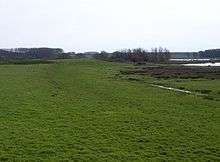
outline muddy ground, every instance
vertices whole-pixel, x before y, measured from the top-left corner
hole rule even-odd
[[[156,78],[166,78],[164,79],[173,78],[179,78],[184,79],[197,78],[216,79],[220,79],[220,67],[194,67],[176,66],[160,66],[156,67],[135,67],[137,68],[121,71],[122,74],[131,75],[136,75],[134,74],[141,75],[149,75]]]

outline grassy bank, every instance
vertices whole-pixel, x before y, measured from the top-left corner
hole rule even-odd
[[[0,140],[0,161],[59,161],[63,160],[70,161],[130,161],[165,160],[218,161],[220,153],[219,148],[220,144],[219,137],[220,129],[219,125],[220,121],[219,100],[207,100],[199,96],[189,95],[169,91],[150,86],[149,82],[156,81],[150,77],[145,77],[145,83],[118,77],[119,71],[131,67],[132,65],[112,63],[92,60],[67,60],[49,64],[11,65],[1,65],[0,68]],[[199,80],[195,86],[204,85]]]

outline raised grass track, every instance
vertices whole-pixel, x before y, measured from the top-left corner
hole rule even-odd
[[[93,60],[62,60],[52,64],[14,65],[0,65],[0,161],[96,161],[159,161],[163,160],[184,161],[220,161],[220,113],[219,109],[220,105],[220,101],[216,100],[207,100],[202,97],[163,90],[146,83],[131,81],[116,77],[120,70],[133,65],[111,63]]]

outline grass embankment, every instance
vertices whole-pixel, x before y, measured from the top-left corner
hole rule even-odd
[[[122,68],[132,65],[110,63],[91,60],[75,60],[71,61],[62,61],[52,64],[18,65],[1,65],[0,68],[0,129],[0,161],[42,161],[59,161],[63,160],[76,161],[136,161],[159,160],[189,160],[196,161],[219,160],[219,149],[220,143],[219,139],[220,129],[219,124],[220,122],[219,101],[213,100],[205,100],[201,97],[173,92],[152,87],[146,83],[120,79],[117,75]],[[149,81],[155,80],[149,77]]]

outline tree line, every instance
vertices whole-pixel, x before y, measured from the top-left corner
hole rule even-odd
[[[18,59],[53,59],[62,58],[65,53],[64,53],[63,49],[59,48],[15,48],[13,49],[0,49],[0,58],[1,60]]]
[[[96,52],[76,53],[74,52],[65,53],[63,49],[59,48],[22,48],[4,49],[0,49],[0,59],[2,60],[17,59],[56,59],[77,58],[82,58],[87,57],[91,58],[93,57],[97,59],[125,62],[164,62],[169,61],[170,57],[170,53],[168,49],[160,47],[158,48],[153,48],[149,51],[141,48],[131,49],[126,49],[109,53],[104,51],[100,52],[102,53]]]
[[[126,49],[118,51],[116,51],[112,53],[108,53],[104,51],[103,51],[99,54],[95,56],[98,59],[109,60],[113,61],[126,62],[132,62],[136,63],[140,62],[156,62],[154,63],[161,62],[168,62],[170,59],[171,58],[170,51],[166,48],[158,47],[160,48],[153,48],[149,51],[141,48],[131,49]]]
[[[151,48],[151,50],[147,50],[142,48],[129,49],[125,49],[117,51],[111,53],[103,51],[101,52],[91,52],[79,53],[71,52],[65,53],[63,49],[59,48],[22,48],[4,49],[0,49],[0,60],[21,59],[59,59],[80,58],[93,58],[111,61],[128,62],[140,63],[143,62],[161,63],[168,62],[171,58],[176,57],[186,58],[201,59],[205,58],[206,59],[219,59],[220,57],[220,49],[213,49],[204,51],[196,52],[172,52],[172,53],[166,48],[159,47],[157,48]]]
[[[203,58],[207,58],[214,59],[220,58],[220,49],[209,49],[211,50],[207,50],[198,52],[199,56],[199,57]]]

